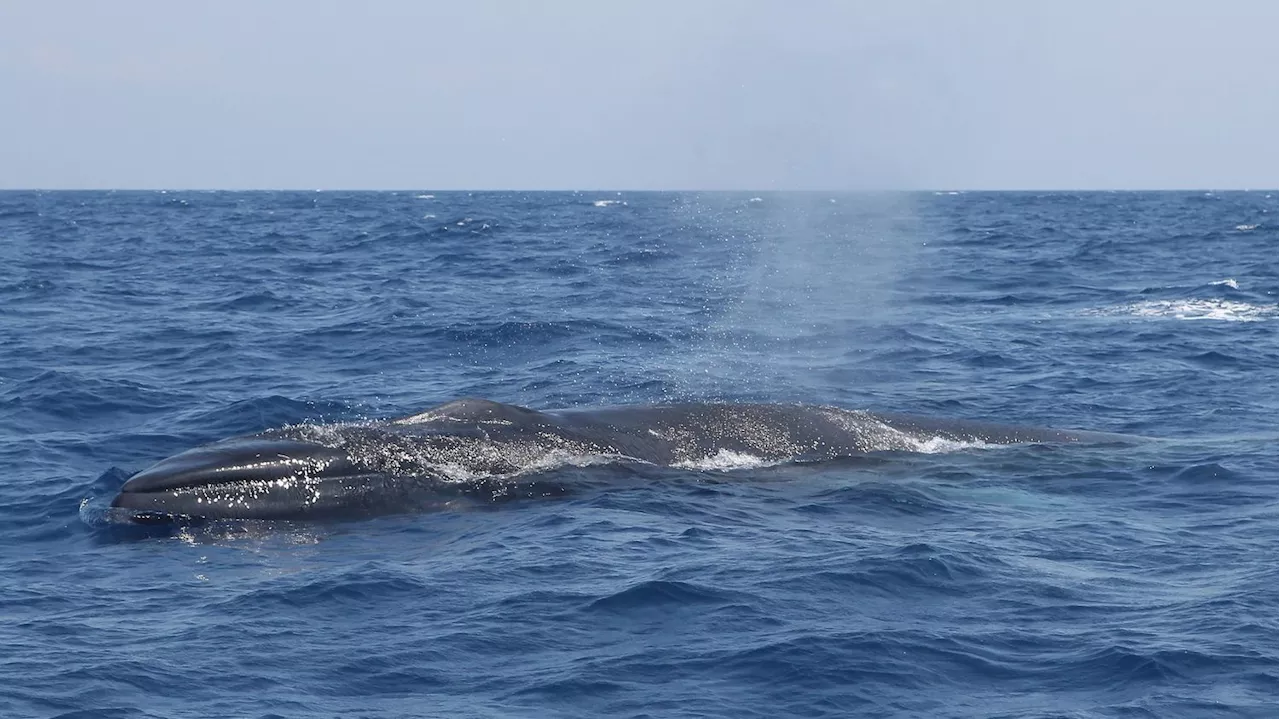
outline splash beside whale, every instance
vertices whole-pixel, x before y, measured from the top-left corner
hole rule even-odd
[[[747,458],[754,462],[818,461],[893,451],[930,451],[940,443],[985,444],[1111,442],[1124,437],[1102,433],[1032,428],[805,405],[733,404],[688,404],[540,411],[485,400],[460,399],[406,418],[370,423],[291,426],[213,443],[172,456],[129,478],[111,504],[129,521],[148,523],[206,519],[314,519],[394,513],[424,508],[452,494],[571,463],[626,462],[693,468],[724,465],[724,459]]]

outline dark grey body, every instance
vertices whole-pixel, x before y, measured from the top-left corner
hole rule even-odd
[[[696,467],[722,456],[748,456],[766,462],[833,459],[887,451],[916,451],[939,441],[1003,444],[1030,442],[1106,442],[1124,438],[1100,433],[1027,428],[800,405],[730,404],[687,404],[541,412],[483,400],[457,400],[412,417],[369,424],[293,426],[206,445],[164,460],[130,478],[112,504],[135,521],[167,521],[186,518],[299,519],[406,511],[445,501],[463,488],[496,481],[574,460],[632,461],[664,466]]]

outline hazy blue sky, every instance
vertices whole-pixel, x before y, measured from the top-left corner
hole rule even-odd
[[[1275,0],[1108,2],[685,1],[681,2],[350,1],[80,2],[6,0],[0,4],[0,187],[169,188],[753,188],[1181,188],[1276,187],[1278,156],[1277,4]]]

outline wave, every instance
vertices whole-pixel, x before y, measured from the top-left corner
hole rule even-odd
[[[0,389],[0,420],[12,415],[25,414],[28,422],[32,416],[40,416],[51,422],[82,428],[87,421],[121,421],[126,417],[143,417],[157,412],[174,402],[190,398],[180,393],[159,391],[129,379],[97,377],[80,372],[65,370],[47,370],[33,377],[9,384]]]
[[[1149,300],[1112,307],[1088,310],[1083,314],[1094,316],[1127,316],[1147,318],[1164,318],[1182,320],[1210,320],[1240,322],[1252,322],[1275,318],[1277,314],[1277,304],[1257,304],[1219,299],[1180,299],[1176,300]],[[1234,279],[1213,283],[1235,288]]]
[[[625,613],[634,612],[668,612],[684,607],[735,603],[739,598],[733,593],[681,581],[650,580],[644,581],[595,600],[588,605],[587,610],[593,612]]]
[[[294,304],[290,300],[283,298],[269,290],[245,293],[230,299],[213,301],[200,305],[200,307],[215,310],[255,312],[276,312],[285,310]]]

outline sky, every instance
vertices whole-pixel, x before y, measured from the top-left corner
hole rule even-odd
[[[399,189],[1220,189],[1277,187],[1280,81],[1277,74],[1279,20],[1276,0],[1037,0],[623,1],[231,0],[225,2],[0,0],[0,188]]]

